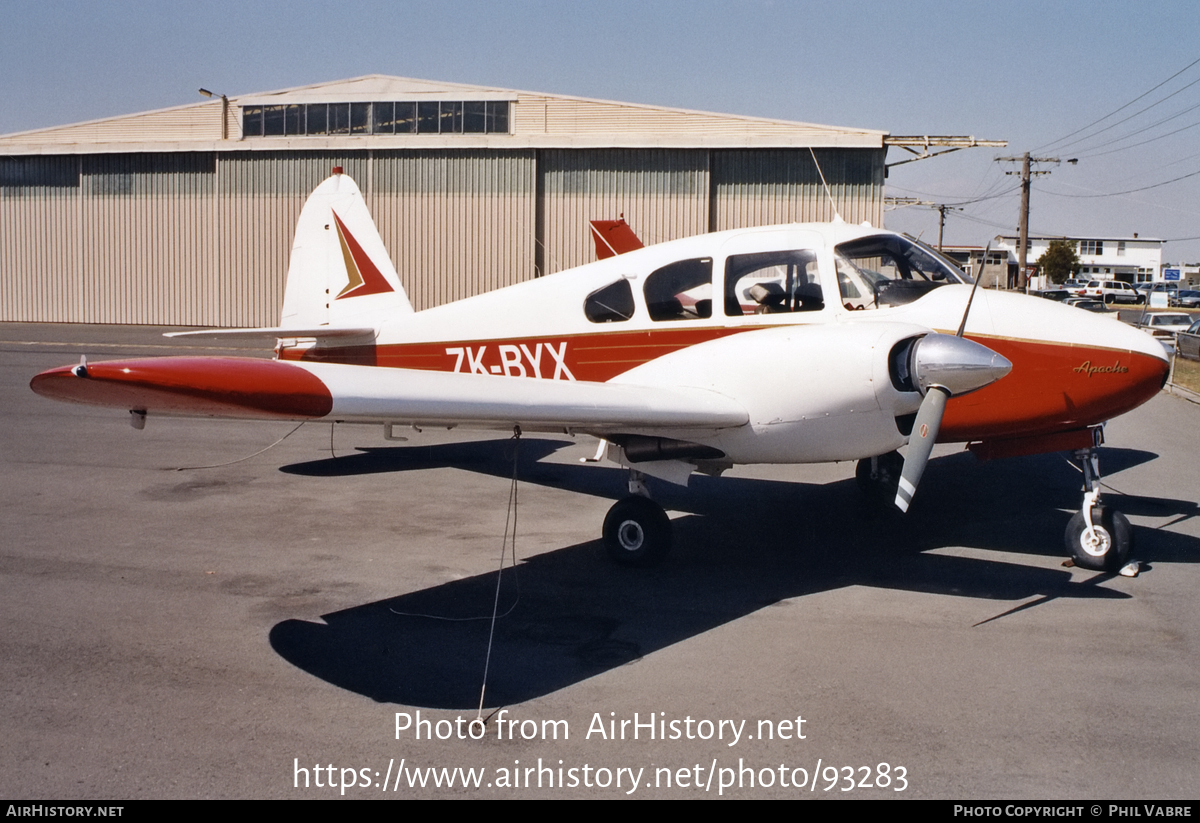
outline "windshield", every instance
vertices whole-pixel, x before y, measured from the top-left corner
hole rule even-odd
[[[947,284],[972,282],[969,277],[946,258],[913,239],[897,235],[879,235],[842,243],[834,249],[840,291],[843,304],[849,309],[863,309],[907,303],[917,299],[936,287]]]

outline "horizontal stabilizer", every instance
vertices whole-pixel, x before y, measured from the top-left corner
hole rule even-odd
[[[374,339],[377,331],[373,328],[359,328],[319,326],[310,328],[294,328],[272,327],[234,329],[212,329],[167,333],[163,336],[170,338],[187,338],[205,340],[260,340],[273,345],[278,339],[314,338],[318,340],[325,339],[340,339],[360,337]]]

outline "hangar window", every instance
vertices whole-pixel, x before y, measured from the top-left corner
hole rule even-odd
[[[439,115],[440,107],[438,102],[422,102],[417,104],[417,133],[438,133],[440,122]]]
[[[737,255],[732,255],[727,259],[725,285],[725,308],[727,316],[815,311],[825,308],[815,253],[810,250],[787,250],[782,251]]]
[[[378,102],[371,104],[373,113],[372,134],[406,134],[415,132],[416,118],[416,104],[411,102]]]
[[[367,103],[322,103],[275,105],[248,105],[242,107],[243,137],[282,136],[319,136],[337,134],[455,134],[508,133],[510,101],[428,101],[424,102],[383,101]]]
[[[652,320],[658,321],[691,320],[712,317],[712,258],[701,258],[675,262],[656,270],[645,279],[644,294],[648,311]]]
[[[311,104],[306,107],[306,112],[307,134],[328,134],[327,104]]]
[[[593,323],[623,322],[632,318],[635,308],[632,290],[628,280],[623,278],[589,294],[585,300],[584,309],[586,318]]]
[[[350,132],[350,104],[346,103],[328,104],[328,130],[330,134],[346,134]]]
[[[303,133],[303,121],[304,107],[300,105],[282,105],[280,106],[268,106],[262,107],[262,127],[264,136],[279,136],[298,135]]]
[[[462,132],[467,133],[482,133],[486,132],[487,121],[486,117],[487,103],[479,100],[479,102],[464,102],[463,107],[463,125]]]

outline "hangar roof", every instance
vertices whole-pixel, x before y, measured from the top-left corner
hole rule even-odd
[[[212,99],[181,106],[0,136],[0,155],[143,152],[406,148],[420,149],[626,148],[785,148],[824,147],[883,148],[887,132],[601,100],[562,95],[380,75],[368,76],[279,90]],[[273,114],[276,127],[261,127],[265,111]],[[380,133],[379,124],[391,121],[391,133]],[[400,122],[411,123],[411,130],[400,134]],[[434,121],[420,119],[426,111],[434,111]],[[401,104],[412,107],[412,115],[402,114]],[[305,130],[310,120],[323,125]],[[440,128],[435,107],[441,105]]]

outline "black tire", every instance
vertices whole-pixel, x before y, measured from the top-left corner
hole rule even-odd
[[[856,465],[855,480],[862,494],[873,502],[885,505],[893,504],[903,469],[904,459],[898,452],[894,451],[878,456],[877,461],[877,476],[871,477],[871,458],[860,459]]]
[[[1097,545],[1091,548],[1084,540],[1086,525],[1082,512],[1077,512],[1069,521],[1065,535],[1066,548],[1077,566],[1090,570],[1115,572],[1127,563],[1132,550],[1133,532],[1130,523],[1122,513],[1104,506],[1097,506],[1092,508],[1092,521],[1096,531]]]
[[[672,533],[670,521],[662,507],[646,497],[634,495],[619,501],[612,506],[605,518],[603,526],[603,542],[610,558],[621,565],[649,567],[661,562],[669,552],[672,540]]]

